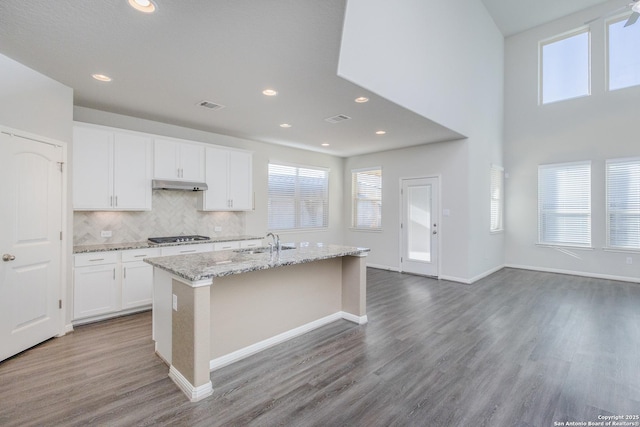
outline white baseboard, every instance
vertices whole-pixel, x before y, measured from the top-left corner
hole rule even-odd
[[[539,267],[514,264],[508,264],[504,267],[519,269],[535,271],[554,273],[601,279],[636,283],[640,283],[640,279],[637,277],[617,276],[615,275],[603,274],[579,271],[551,268]]]
[[[359,325],[363,325],[367,323],[368,323],[368,319],[367,315],[362,316],[358,316],[350,313],[345,312],[341,312],[342,318],[348,321],[350,321]]]
[[[189,398],[191,402],[197,402],[213,394],[213,389],[211,381],[198,387],[193,386],[172,364],[169,371],[169,376],[174,382],[185,394]]]
[[[396,267],[394,267],[383,265],[367,263],[367,267],[383,270],[397,272],[401,271]]]
[[[220,357],[210,360],[210,370],[215,370],[250,356],[266,349],[321,327],[338,320],[343,319],[353,322],[360,325],[366,324],[368,320],[367,316],[358,316],[341,311],[277,335]]]

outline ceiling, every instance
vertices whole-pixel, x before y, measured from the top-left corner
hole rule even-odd
[[[460,138],[459,134],[348,82],[336,75],[346,0],[203,0],[181,1],[157,0],[158,8],[154,14],[144,14],[131,8],[125,0],[80,1],[76,0],[1,0],[0,5],[0,53],[73,88],[75,105],[264,142],[286,145],[346,157],[355,155]],[[508,35],[601,2],[596,0],[538,0],[534,2],[507,0],[483,0],[501,31]],[[206,109],[198,105],[203,99],[225,107],[217,110]],[[90,76],[95,73],[108,74],[113,80],[108,83],[98,82]],[[338,123],[329,123],[324,119],[341,114],[352,118]],[[278,90],[277,96],[267,97],[261,93],[266,87]],[[370,102],[356,103],[354,98],[367,96]],[[386,135],[375,135],[376,130],[386,130]],[[290,128],[279,127],[283,123],[292,124]]]

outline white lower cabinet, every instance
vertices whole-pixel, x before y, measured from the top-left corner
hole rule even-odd
[[[152,305],[153,289],[153,267],[141,260],[145,258],[160,256],[160,249],[156,248],[147,248],[149,249],[130,250],[122,251],[121,255],[122,267],[122,310],[126,310],[141,307]]]
[[[98,253],[75,255],[74,284],[74,320],[84,318],[101,315],[119,310],[120,304],[120,292],[119,265],[117,261],[117,253]]]
[[[153,287],[153,269],[151,265],[145,263],[141,260],[146,257],[159,256],[160,250],[155,248],[138,250],[98,252],[84,254],[75,254],[74,259],[74,321],[85,319],[89,321],[93,318],[106,318],[126,310],[149,307],[152,303]]]

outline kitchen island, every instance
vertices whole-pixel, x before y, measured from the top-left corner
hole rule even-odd
[[[366,323],[366,259],[369,249],[335,245],[301,243],[285,246],[279,251],[261,248],[182,255],[145,259],[154,269],[153,338],[156,343],[156,353],[170,365],[169,376],[193,402],[213,394],[213,386],[210,380],[210,370],[222,367],[269,347],[339,319],[344,319],[360,324]]]

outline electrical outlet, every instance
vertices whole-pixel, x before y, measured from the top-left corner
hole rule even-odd
[[[626,257],[626,264],[633,264],[633,258],[631,257]]]
[[[101,237],[112,237],[112,231],[108,230],[105,230],[101,231]]]
[[[172,297],[173,297],[172,306],[174,311],[177,311],[177,295],[173,294]]]
[[[220,226],[215,226],[214,229],[215,232],[220,232],[222,231],[222,227]]]

